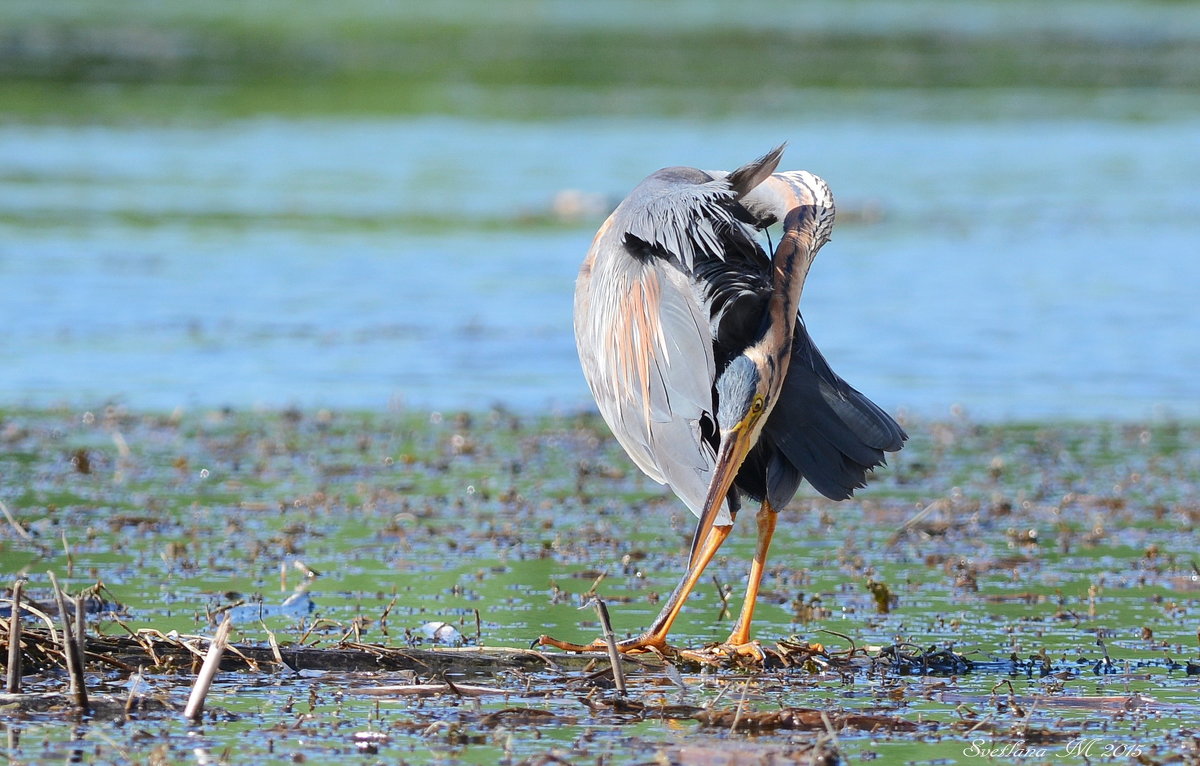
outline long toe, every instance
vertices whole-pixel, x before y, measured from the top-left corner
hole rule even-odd
[[[554,647],[564,651],[579,652],[606,651],[606,645],[602,639],[597,639],[591,643],[586,645],[577,644],[560,640],[547,635],[541,635],[537,641],[537,645]]]
[[[616,643],[617,650],[624,654],[652,651],[667,652],[668,646],[664,636],[644,634],[633,638],[623,640]],[[607,644],[601,637],[588,644],[582,645],[564,641],[549,636],[543,635],[537,639],[537,645],[554,647],[564,651],[577,652],[606,652],[608,648]]]
[[[664,636],[645,634],[632,638],[617,642],[617,650],[623,653],[639,653],[651,651],[657,651],[661,653],[667,653],[669,648]]]

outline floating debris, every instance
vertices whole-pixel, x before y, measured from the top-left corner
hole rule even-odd
[[[417,629],[416,633],[422,637],[435,643],[453,646],[461,645],[464,641],[462,634],[453,626],[446,622],[432,621],[424,624]]]
[[[391,742],[391,737],[385,733],[373,731],[367,731],[363,732],[355,732],[352,737],[352,740],[357,749],[363,754],[374,755],[378,754],[381,746],[385,746]]]
[[[799,708],[790,708],[767,712],[751,712],[737,708],[733,709],[705,710],[692,716],[703,725],[732,731],[755,732],[764,732],[782,729],[801,729],[817,731],[838,730],[845,728],[858,729],[870,732],[881,731],[915,731],[922,728],[919,724],[899,717],[853,713],[831,714],[823,710]],[[932,730],[937,724],[928,724],[925,728]]]

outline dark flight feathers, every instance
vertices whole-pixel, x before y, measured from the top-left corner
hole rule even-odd
[[[899,450],[907,435],[892,418],[833,372],[810,338],[803,324],[798,323],[793,341],[793,355],[779,399],[769,417],[759,442],[751,452],[738,483],[753,497],[761,499],[764,491],[774,507],[781,508],[792,498],[802,477],[824,496],[836,500],[846,499],[865,484],[870,470],[885,463],[885,452]],[[766,486],[760,483],[765,472]]]

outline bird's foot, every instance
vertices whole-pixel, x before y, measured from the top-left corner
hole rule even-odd
[[[710,645],[698,650],[684,650],[679,653],[681,658],[709,665],[741,665],[762,666],[767,660],[766,652],[757,640],[749,640],[741,642],[728,641],[724,643]]]
[[[665,639],[665,635],[649,634],[643,634],[636,637],[616,642],[616,649],[622,653],[639,653],[651,651],[666,653],[670,651]],[[588,644],[584,645],[563,641],[543,634],[537,640],[536,645],[554,647],[564,651],[577,652],[608,652],[608,645],[603,638],[599,638]]]

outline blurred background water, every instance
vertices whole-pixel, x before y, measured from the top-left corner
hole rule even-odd
[[[610,207],[646,174],[666,164],[730,169],[787,140],[786,165],[826,177],[839,201],[841,222],[813,270],[802,308],[811,332],[837,371],[886,407],[938,417],[955,405],[988,419],[1200,417],[1200,196],[1200,6],[1147,2],[1015,2],[689,3],[461,2],[395,5],[363,0],[334,5],[284,2],[176,4],[11,1],[0,14],[0,407],[120,401],[139,408],[284,406],[581,409],[592,404],[576,362],[571,326],[572,281],[593,233]]]

